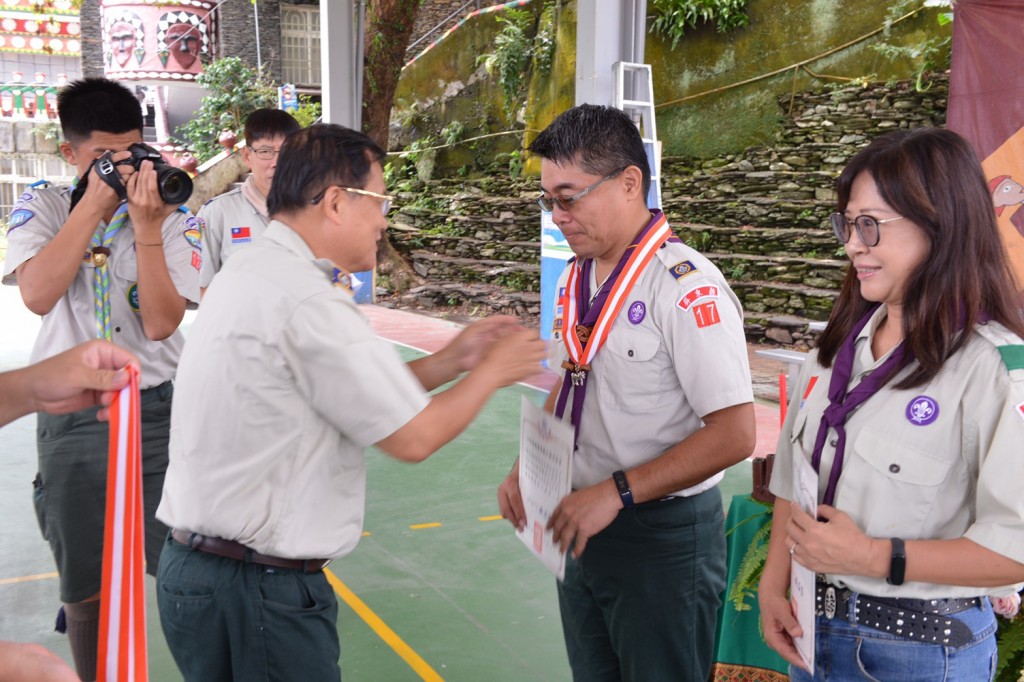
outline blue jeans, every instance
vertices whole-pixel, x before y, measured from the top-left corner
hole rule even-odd
[[[847,621],[829,620],[822,616],[816,619],[815,672],[813,677],[803,670],[790,666],[790,682],[839,682],[868,680],[910,682],[981,682],[993,680],[997,663],[997,655],[995,639],[996,623],[988,598],[982,605],[950,616],[969,625],[975,637],[961,648],[912,641]]]
[[[572,675],[577,682],[707,682],[713,659],[716,624],[721,593],[726,585],[726,548],[721,498],[717,487],[695,496],[645,504],[622,510],[609,526],[590,539],[579,561],[567,556],[565,580],[558,587],[562,623]]]

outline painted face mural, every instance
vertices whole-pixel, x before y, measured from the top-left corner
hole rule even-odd
[[[200,52],[201,39],[197,27],[179,23],[169,27],[166,37],[171,56],[184,69],[188,69],[199,56]]]
[[[203,18],[193,12],[183,11],[176,11],[162,14],[158,24],[158,54],[164,67],[171,56],[181,70],[191,70],[197,59],[209,54],[207,26]]]
[[[106,49],[108,64],[112,61],[122,68],[127,67],[130,60],[134,56],[137,64],[141,64],[145,54],[144,41],[144,31],[141,18],[133,12],[126,10],[122,10],[109,17],[106,23]]]

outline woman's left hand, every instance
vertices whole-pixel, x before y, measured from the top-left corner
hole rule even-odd
[[[818,573],[832,573],[884,577],[888,572],[889,553],[888,540],[878,540],[868,537],[852,520],[847,514],[827,505],[818,505],[818,521],[793,502],[790,516],[786,526],[790,547],[796,546],[792,554],[800,564]]]

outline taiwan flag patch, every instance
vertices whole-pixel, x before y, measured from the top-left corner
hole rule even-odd
[[[248,243],[252,241],[250,227],[235,227],[231,229],[231,241],[233,244]]]

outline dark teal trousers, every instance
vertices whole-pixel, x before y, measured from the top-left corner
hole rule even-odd
[[[181,673],[187,682],[283,682],[340,681],[340,647],[336,626],[338,611],[337,600],[323,572],[308,574],[300,571],[266,566],[212,555],[194,550],[168,537],[163,548],[157,578],[157,595],[161,623],[167,644]]]
[[[696,496],[643,504],[621,511],[608,527],[590,539],[580,559],[567,558],[565,581],[558,586],[561,616],[569,661],[575,682],[707,682],[713,661],[715,634],[720,598],[726,584],[726,547],[721,497],[717,487]]]

